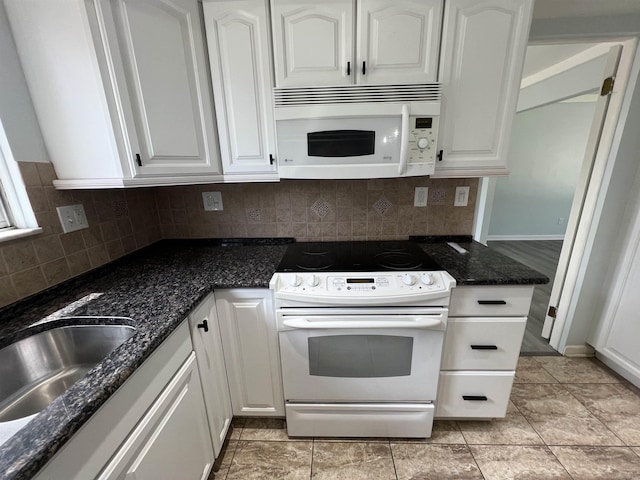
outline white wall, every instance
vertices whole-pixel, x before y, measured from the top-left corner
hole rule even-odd
[[[4,2],[0,1],[0,115],[14,158],[18,161],[49,162],[49,158],[35,113],[24,75],[20,63],[7,18]]]
[[[498,236],[551,236],[564,234],[581,165],[595,107],[595,103],[555,103],[516,114],[509,152],[510,176],[496,179],[493,207],[489,230],[489,239]],[[562,224],[558,224],[558,218],[564,218]]]

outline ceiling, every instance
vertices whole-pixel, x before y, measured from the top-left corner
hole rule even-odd
[[[616,15],[640,14],[640,0],[536,0],[533,15],[534,19],[543,19],[573,17],[586,17]]]

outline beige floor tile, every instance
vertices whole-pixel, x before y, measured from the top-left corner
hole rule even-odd
[[[314,441],[318,442],[331,443],[382,443],[389,444],[389,438],[385,437],[314,437]]]
[[[632,449],[640,458],[640,447],[632,447]]]
[[[528,418],[529,415],[559,415],[588,416],[589,412],[563,385],[557,384],[518,384],[513,386],[511,396],[511,400],[522,414]]]
[[[261,479],[308,480],[311,474],[312,442],[303,442],[241,441],[238,445],[227,476],[227,480],[256,480]]]
[[[215,480],[224,480],[227,475],[232,462],[233,457],[238,444],[237,440],[230,440],[227,445],[225,449],[220,453],[223,457],[221,461],[219,470],[216,472],[212,472],[209,478],[211,479],[215,478]]]
[[[541,364],[532,357],[520,357],[517,365],[514,383],[558,383],[558,381],[545,370]]]
[[[488,421],[471,421],[459,422],[459,426],[465,439],[468,444],[483,444],[490,445],[494,444],[511,445],[544,445],[543,441],[522,414],[521,415],[511,401],[507,410],[507,417]]]
[[[541,364],[544,368],[548,372],[561,383],[620,383],[620,379],[611,372],[610,370],[597,360],[589,358],[573,358],[561,356],[541,356],[539,357],[534,357],[537,362]]]
[[[624,444],[617,436],[595,417],[589,414],[589,416],[557,415],[540,415],[526,416],[528,421],[542,438],[547,445],[573,445],[596,446],[615,446]]]
[[[437,444],[466,444],[465,440],[456,421],[435,420],[433,426],[431,438],[420,439],[422,438],[390,438],[391,443],[414,443]]]
[[[640,458],[627,448],[613,447],[549,447],[561,463],[576,480],[635,480],[640,478]]]
[[[571,480],[570,476],[547,447],[521,446],[479,446],[475,445],[470,447],[472,453],[484,476],[485,480],[510,480],[514,479],[523,480]]]
[[[398,480],[440,480],[444,479],[451,480],[482,480],[483,478],[470,452],[469,448],[465,445],[436,445],[414,444],[392,444],[391,447]]]
[[[575,384],[566,385],[567,389],[601,421],[628,445],[633,446],[640,446],[640,396],[624,385],[620,384]]]
[[[285,419],[271,418],[248,418],[245,423],[239,440],[246,441],[311,441],[311,439],[299,438],[290,438],[287,434]]]
[[[328,443],[314,441],[312,469],[312,478],[319,480],[396,480],[390,446],[382,443]]]

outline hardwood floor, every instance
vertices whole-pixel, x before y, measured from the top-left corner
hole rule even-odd
[[[548,345],[548,340],[541,337],[542,329],[551,292],[552,284],[559,258],[563,242],[559,240],[528,240],[526,241],[494,241],[488,242],[488,246],[497,251],[531,267],[549,277],[551,281],[545,285],[536,285],[530,310],[524,338],[520,354],[553,354],[558,352]]]

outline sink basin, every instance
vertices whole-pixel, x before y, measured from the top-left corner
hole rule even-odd
[[[26,417],[38,413],[85,375],[94,366],[134,334],[136,328],[126,325],[73,325],[55,328],[38,333],[18,341],[0,350],[0,422],[6,422]]]

